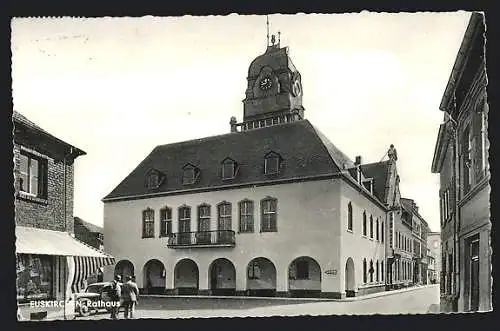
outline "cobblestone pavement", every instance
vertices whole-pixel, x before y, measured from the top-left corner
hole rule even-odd
[[[309,315],[313,316],[326,315],[346,315],[395,314],[416,314],[439,313],[439,285],[433,285],[398,291],[384,292],[365,297],[359,297],[352,301],[323,301],[319,300],[308,302],[301,300],[250,299],[218,298],[183,298],[167,297],[145,298],[141,300],[137,309],[135,318],[158,318],[162,319],[181,318],[240,317],[253,317],[290,316]],[[109,313],[100,313],[86,318],[78,317],[78,320],[87,319],[94,320],[109,319]],[[120,319],[123,319],[123,313],[120,313]]]

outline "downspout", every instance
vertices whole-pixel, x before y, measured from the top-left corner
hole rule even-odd
[[[71,156],[73,153],[73,147],[71,147],[70,150],[69,154],[65,154],[63,158],[63,194],[64,198],[63,199],[64,203],[63,205],[64,225],[64,230],[66,233],[67,229],[67,168],[67,163],[66,161],[68,156]],[[67,262],[65,259],[64,264],[65,268],[64,277],[64,300],[65,304],[63,310],[64,316],[64,320],[68,319],[67,318],[66,314],[67,286],[67,272],[70,270],[66,267]]]
[[[452,122],[453,128],[453,143],[454,151],[453,155],[454,171],[454,199],[454,208],[453,230],[454,238],[454,245],[455,259],[453,268],[455,284],[454,283],[455,294],[456,300],[460,295],[460,273],[457,269],[459,268],[460,264],[460,252],[458,236],[458,232],[459,228],[458,224],[459,218],[459,211],[460,181],[459,173],[460,175],[459,158],[458,129],[458,123],[454,120],[449,112],[446,113],[449,115],[448,121]],[[455,103],[456,101],[454,99],[454,107],[456,107]]]

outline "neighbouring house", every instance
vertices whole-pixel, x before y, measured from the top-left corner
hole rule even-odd
[[[488,160],[488,117],[489,109],[486,92],[487,81],[485,59],[485,19],[483,13],[473,12],[467,27],[440,104],[439,109],[444,112],[443,122],[439,128],[432,165],[432,172],[440,174],[441,235],[442,249],[442,286],[441,307],[444,312],[488,311],[492,309],[491,288],[491,255],[490,236],[491,232],[490,209],[490,170]]]
[[[17,291],[18,314],[23,319],[65,319],[74,317],[74,306],[73,293],[79,291],[83,281],[99,267],[113,264],[114,260],[111,256],[95,249],[74,238],[73,205],[74,161],[78,156],[85,155],[83,151],[57,138],[32,122],[15,110],[13,114],[14,134],[14,143],[15,215]],[[66,303],[61,307],[46,307],[29,303],[37,300],[57,300]]]

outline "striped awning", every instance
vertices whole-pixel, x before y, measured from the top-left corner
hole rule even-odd
[[[78,293],[83,289],[84,285],[84,281],[90,276],[94,274],[98,273],[101,268],[108,265],[113,265],[115,262],[114,258],[110,257],[97,257],[77,256],[73,256],[74,268],[74,280],[73,278],[71,289],[73,293]]]
[[[71,290],[75,293],[81,290],[83,286],[83,281],[93,274],[97,273],[100,268],[106,266],[115,264],[115,259],[110,255],[96,249],[76,239],[66,232],[49,230],[29,227],[16,226],[15,230],[16,234],[16,254],[34,254],[43,255],[66,256],[69,270],[71,270],[68,281],[71,286]]]

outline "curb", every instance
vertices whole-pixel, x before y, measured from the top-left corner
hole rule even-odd
[[[397,294],[415,291],[421,289],[434,287],[432,286],[438,286],[435,284],[431,284],[433,285],[426,285],[414,286],[402,289],[396,290],[387,291],[379,292],[372,294],[368,294],[368,295],[351,298],[341,299],[337,301],[340,301],[345,302],[360,301],[377,298],[380,297],[389,296]]]
[[[264,300],[268,301],[272,300],[279,301],[296,301],[304,303],[311,302],[350,302],[367,300],[385,296],[387,296],[414,291],[419,289],[430,288],[439,285],[435,284],[427,285],[414,286],[402,289],[379,292],[362,296],[341,299],[323,298],[298,298],[276,297],[230,296],[210,296],[202,295],[204,296],[194,295],[174,295],[150,294],[139,295],[140,298],[165,298],[188,299],[214,299],[237,300]]]

